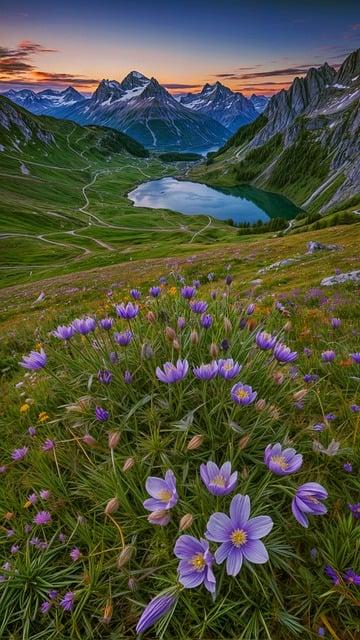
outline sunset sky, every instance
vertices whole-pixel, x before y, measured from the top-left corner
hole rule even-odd
[[[348,53],[360,46],[360,2],[353,0],[303,0],[299,2],[276,0],[215,0],[145,0],[102,2],[64,0],[60,3],[40,0],[29,2],[0,0],[0,91],[25,87],[37,89],[72,85],[85,93],[92,92],[102,78],[121,80],[133,68],[150,77],[154,76],[172,92],[196,91],[206,82],[219,81],[248,95],[254,92],[271,94],[288,85],[296,75],[303,75],[310,66],[318,66],[325,61],[334,66],[342,62]]]

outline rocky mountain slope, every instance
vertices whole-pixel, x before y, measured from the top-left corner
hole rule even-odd
[[[250,100],[252,103],[255,109],[258,113],[263,113],[267,106],[269,101],[268,97],[264,95],[260,95],[252,94],[250,98]]]
[[[250,125],[239,130],[220,151],[210,158],[206,168],[198,169],[197,177],[207,182],[217,184],[236,184],[247,182],[286,194],[304,208],[321,212],[336,208],[352,197],[357,204],[360,198],[360,49],[349,55],[337,72],[326,63],[318,69],[310,69],[304,78],[296,78],[288,90],[284,90],[272,97],[262,115]]]
[[[258,113],[253,103],[240,93],[234,92],[219,82],[213,84],[205,84],[200,93],[189,93],[180,99],[181,104],[195,111],[212,117],[233,132],[242,126],[251,122],[256,119]]]
[[[207,115],[194,112],[182,105],[154,78],[149,79],[137,71],[132,71],[120,82],[113,80],[102,80],[93,95],[88,99],[75,100],[74,96],[65,104],[63,95],[56,105],[54,97],[49,99],[53,106],[48,106],[49,96],[28,96],[25,106],[32,112],[50,114],[56,117],[70,119],[82,125],[87,124],[104,125],[126,133],[148,148],[166,150],[203,149],[223,144],[232,133],[221,124]],[[13,94],[7,97],[15,99]]]
[[[6,97],[0,95],[0,152],[10,157],[12,153],[17,152],[38,153],[40,150],[44,157],[60,154],[62,148],[67,154],[71,149],[69,141],[62,129],[63,123],[54,118],[33,115],[23,108],[16,105]],[[128,136],[109,128],[97,126],[85,127],[74,125],[74,129],[79,129],[73,133],[79,138],[83,136],[87,141],[87,151],[96,156],[107,156],[113,153],[127,152],[137,157],[148,157],[148,152],[144,147]]]

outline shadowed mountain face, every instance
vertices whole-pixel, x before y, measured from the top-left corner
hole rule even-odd
[[[258,113],[252,101],[248,99],[240,93],[234,92],[219,81],[212,85],[206,83],[200,93],[194,94],[190,93],[180,99],[180,103],[195,111],[210,116],[234,132],[242,126],[251,122],[256,119]]]
[[[126,133],[149,148],[178,150],[196,148],[204,149],[224,144],[231,132],[220,123],[208,116],[192,111],[177,101],[153,78],[147,78],[137,71],[132,71],[120,82],[113,80],[102,80],[93,95],[88,99],[81,98],[75,99],[74,95],[53,96],[34,94],[25,97],[19,96],[19,92],[12,92],[8,97],[14,101],[27,100],[21,105],[36,113],[45,113],[56,117],[70,119],[80,124],[95,124],[108,126]],[[48,105],[49,99],[52,106]]]
[[[3,94],[17,104],[25,108],[36,115],[49,115],[61,118],[67,109],[76,103],[84,100],[84,97],[72,87],[69,87],[62,91],[58,91],[50,89],[44,90],[37,93],[31,90],[27,89],[17,91],[11,89]]]
[[[220,184],[225,158],[227,183],[250,182],[259,186],[284,193],[306,208],[311,205],[313,210],[324,211],[359,194],[360,176],[360,48],[348,56],[337,72],[326,63],[317,69],[311,68],[304,78],[296,78],[288,90],[283,90],[271,98],[263,114],[253,123],[239,130],[212,159],[212,163],[206,173],[211,183]]]

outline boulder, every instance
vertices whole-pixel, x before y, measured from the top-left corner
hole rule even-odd
[[[321,282],[321,286],[331,286],[337,284],[342,284],[348,282],[360,282],[360,270],[350,272],[342,273],[324,278]]]
[[[325,244],[318,241],[310,241],[307,245],[307,249],[308,249],[307,253],[312,254],[318,251],[324,251],[322,250],[333,251],[340,250],[341,248],[339,245],[335,244]]]

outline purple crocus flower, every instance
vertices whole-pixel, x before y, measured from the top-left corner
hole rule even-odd
[[[135,305],[130,302],[126,303],[128,304],[121,303],[120,305],[116,305],[115,309],[118,316],[126,320],[129,320],[134,318],[138,315],[139,311],[139,307],[135,303]]]
[[[177,321],[177,326],[179,330],[185,329],[184,328],[186,324],[186,321],[184,317],[179,317]]]
[[[269,350],[273,349],[276,343],[277,339],[276,337],[271,335],[270,333],[263,331],[262,331],[256,334],[255,340],[258,347],[263,350]]]
[[[158,298],[160,296],[161,292],[161,288],[158,286],[154,286],[149,289],[149,291],[150,295],[154,298]]]
[[[103,422],[107,421],[109,417],[109,412],[103,408],[99,406],[97,406],[95,410],[95,415],[97,420]]]
[[[231,358],[227,359],[219,359],[218,364],[218,375],[223,378],[227,380],[232,379],[238,375],[242,367],[239,363],[236,362]]]
[[[225,353],[229,350],[230,346],[230,344],[228,340],[227,339],[223,339],[220,343],[220,349]]]
[[[360,364],[360,352],[353,352],[355,353],[351,353],[350,356],[354,363],[356,364]]]
[[[324,570],[325,574],[329,577],[334,585],[337,586],[340,584],[340,579],[339,575],[334,568],[330,565],[325,565]]]
[[[26,369],[33,370],[37,370],[45,367],[47,361],[47,357],[45,352],[42,348],[39,352],[33,351],[32,350],[28,356],[23,356],[22,362],[19,362],[20,366]]]
[[[37,494],[35,493],[31,493],[27,498],[28,502],[33,505],[37,502],[38,498]]]
[[[196,294],[196,288],[192,286],[187,285],[183,287],[182,286],[181,293],[182,297],[188,300],[192,299]]]
[[[42,450],[45,452],[50,451],[55,448],[55,443],[52,439],[46,438],[42,446]]]
[[[76,333],[80,333],[82,335],[86,335],[95,330],[96,326],[96,322],[93,318],[87,317],[88,318],[76,319],[72,322],[72,326]]]
[[[291,448],[287,448],[283,450],[279,442],[274,445],[269,444],[266,448],[264,454],[264,461],[270,471],[271,471],[277,475],[288,475],[299,470],[302,465],[303,459],[302,455],[296,453],[295,449]]]
[[[31,425],[28,429],[28,434],[31,436],[29,437],[34,437],[36,434],[36,428],[32,426]]]
[[[115,352],[110,352],[109,355],[109,359],[112,364],[116,364],[117,363],[119,358],[117,353]]]
[[[45,525],[51,523],[52,519],[52,518],[51,514],[47,511],[40,511],[34,516],[33,522],[37,525]]]
[[[360,586],[360,575],[355,573],[352,569],[348,569],[344,572],[343,576],[344,580],[347,584],[353,584],[357,586]]]
[[[15,461],[19,461],[23,459],[27,454],[29,449],[25,445],[25,447],[15,449],[11,454],[11,458]]]
[[[188,535],[182,535],[177,539],[174,549],[175,556],[180,559],[178,567],[179,581],[185,588],[193,588],[198,586],[203,583],[206,589],[211,593],[215,593],[216,587],[216,580],[212,568],[214,558],[209,549],[209,544],[207,540],[203,539],[199,540],[192,536]]]
[[[217,375],[218,371],[218,365],[216,361],[212,361],[211,363],[205,364],[202,363],[199,367],[193,367],[193,373],[195,377],[203,381],[213,379]]]
[[[332,328],[336,329],[340,327],[341,325],[341,320],[338,318],[334,317],[332,318],[331,319],[331,324]]]
[[[237,471],[231,473],[231,462],[226,462],[219,468],[213,461],[209,461],[205,464],[201,464],[200,469],[200,475],[204,484],[210,493],[217,496],[227,495],[233,491],[236,487],[238,474]]]
[[[254,303],[252,303],[247,307],[246,312],[247,315],[252,315],[254,313],[256,306]]]
[[[357,413],[360,412],[360,405],[355,404],[351,404],[353,405],[350,405],[350,409],[353,413]]]
[[[82,555],[80,550],[79,548],[75,546],[70,552],[70,558],[75,562],[80,559]]]
[[[291,349],[282,343],[277,343],[274,348],[273,352],[274,356],[278,362],[283,363],[287,363],[292,362],[297,359],[297,352],[292,352]]]
[[[158,620],[169,612],[173,608],[177,601],[176,595],[172,592],[166,592],[168,593],[159,594],[151,600],[144,610],[136,626],[136,633],[141,634],[155,624]]]
[[[160,366],[156,368],[156,376],[160,381],[168,384],[172,384],[177,382],[185,378],[188,372],[189,366],[188,361],[179,359],[176,364],[176,365],[170,362],[166,362],[161,370]]]
[[[315,431],[320,432],[324,430],[326,426],[324,423],[317,423],[313,425],[312,430]]]
[[[74,335],[75,331],[72,325],[67,326],[65,325],[59,325],[56,330],[53,331],[53,336],[57,337],[57,338],[65,341],[70,339]]]
[[[308,373],[309,374],[305,374],[303,378],[304,382],[309,383],[313,382],[317,382],[319,378],[320,377],[316,374],[312,374]]]
[[[351,463],[349,462],[347,462],[343,464],[343,468],[345,472],[350,473],[353,471],[353,467]]]
[[[200,321],[201,326],[206,329],[210,328],[211,327],[213,322],[213,318],[211,314],[202,314]]]
[[[20,548],[21,547],[17,544],[13,544],[10,549],[11,554],[14,555],[19,552]]]
[[[124,382],[127,384],[131,384],[133,380],[133,374],[128,370],[127,369],[124,373]]]
[[[315,482],[308,482],[298,487],[295,495],[292,501],[292,512],[295,518],[301,526],[308,528],[308,515],[324,515],[327,511],[327,507],[320,502],[326,499],[328,495],[327,491],[319,484]]]
[[[146,489],[151,498],[145,500],[143,504],[144,508],[151,512],[168,510],[175,506],[178,500],[178,495],[176,489],[176,478],[172,470],[167,470],[165,474],[165,478],[152,477],[148,477],[146,481]]]
[[[52,604],[52,603],[48,601],[43,601],[40,607],[40,612],[45,615],[46,614],[48,613],[51,608]]]
[[[131,297],[135,300],[139,300],[141,297],[141,292],[139,290],[135,289],[131,289],[130,292]]]
[[[169,510],[155,510],[157,511],[152,511],[148,516],[147,518],[148,522],[154,525],[161,526],[167,526],[169,523],[171,519],[171,514]]]
[[[39,494],[41,499],[44,500],[48,500],[50,496],[50,491],[45,489],[41,490],[40,490]]]
[[[201,284],[200,280],[194,280],[193,279],[192,284],[196,289],[199,289],[201,285]]]
[[[98,373],[98,381],[103,384],[110,384],[112,380],[112,375],[111,371],[107,370],[99,370]]]
[[[254,402],[257,396],[257,392],[252,390],[252,387],[249,385],[245,385],[241,383],[237,383],[232,387],[231,392],[231,397],[233,401],[237,404],[242,405],[246,405],[250,404]]]
[[[348,507],[351,512],[356,519],[360,519],[360,502],[358,503],[348,504]]]
[[[228,286],[230,286],[233,280],[232,276],[230,275],[232,274],[227,274],[225,278],[225,284]]]
[[[114,334],[114,338],[117,344],[121,346],[128,346],[131,341],[133,337],[133,333],[130,331],[127,331],[119,333],[118,332]]]
[[[329,363],[334,361],[336,357],[336,353],[332,350],[327,350],[323,352],[322,351],[321,357],[322,361],[326,363]]]
[[[312,354],[312,350],[306,347],[305,346],[303,352],[306,357],[310,357]]]
[[[199,301],[194,301],[190,303],[190,307],[193,312],[197,314],[204,314],[206,310],[208,305],[206,301],[197,300]]]
[[[75,593],[73,592],[67,592],[64,596],[60,601],[60,605],[63,609],[64,611],[71,612],[73,608],[74,603]]]
[[[99,325],[103,330],[107,330],[107,331],[111,329],[113,325],[113,319],[108,317],[105,317],[99,321]]]
[[[273,520],[267,516],[259,516],[250,519],[250,498],[246,495],[237,494],[232,500],[230,506],[230,517],[224,513],[215,512],[209,519],[205,536],[209,540],[222,543],[215,553],[215,561],[220,564],[226,559],[226,569],[228,575],[235,576],[239,573],[244,559],[255,564],[262,564],[268,561],[268,554],[264,544],[259,540],[270,532],[273,526]]]

